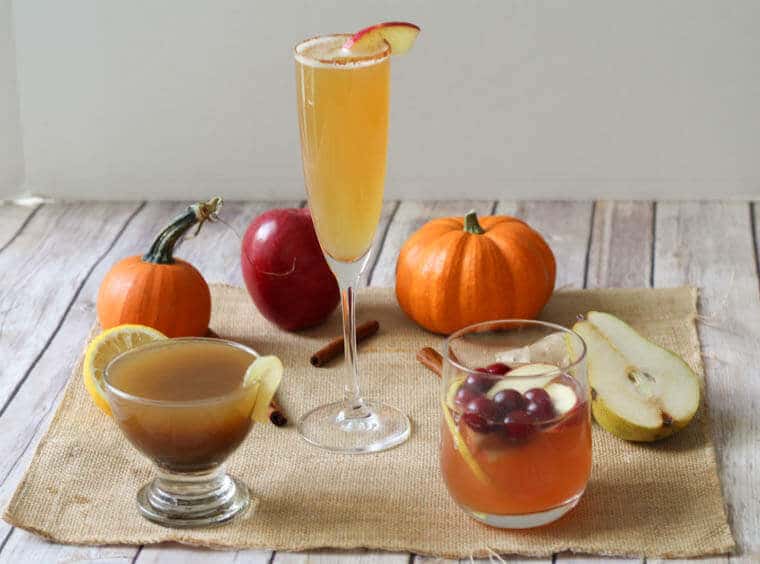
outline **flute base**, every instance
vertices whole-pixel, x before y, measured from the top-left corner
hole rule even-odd
[[[305,440],[311,444],[330,451],[349,454],[371,453],[387,450],[405,442],[410,436],[411,424],[407,416],[397,409],[376,401],[364,400],[365,409],[354,412],[347,410],[342,401],[332,403],[318,407],[305,414],[298,422],[298,431]]]

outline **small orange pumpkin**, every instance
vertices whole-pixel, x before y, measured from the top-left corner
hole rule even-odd
[[[478,221],[475,211],[470,211],[464,218],[448,217],[430,221],[410,237],[401,249],[396,268],[396,294],[399,305],[410,318],[423,327],[435,333],[448,334],[468,325],[489,320],[512,318],[531,319],[536,317],[551,296],[555,285],[556,265],[553,253],[541,235],[521,220],[507,216],[487,216]]]
[[[143,256],[134,256],[123,259],[114,265],[102,281],[97,298],[97,310],[100,323],[104,329],[127,323],[140,324],[155,328],[169,337],[202,336],[207,333],[211,312],[211,299],[208,285],[198,270],[188,262],[173,257],[174,248],[183,235],[193,226],[197,224],[198,228],[221,208],[222,200],[217,197],[205,202],[200,202],[188,207],[187,211],[176,218],[156,237],[149,251]]]

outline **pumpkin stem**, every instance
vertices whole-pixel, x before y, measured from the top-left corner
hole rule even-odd
[[[483,228],[478,221],[477,215],[475,210],[471,210],[464,216],[464,231],[469,233],[481,235],[487,232]]]
[[[149,250],[143,257],[143,261],[156,264],[174,264],[173,252],[178,242],[192,226],[197,224],[195,235],[199,232],[203,223],[208,220],[214,220],[223,203],[222,198],[217,196],[205,202],[198,202],[189,206],[186,211],[177,217],[165,228],[160,232],[153,242]]]

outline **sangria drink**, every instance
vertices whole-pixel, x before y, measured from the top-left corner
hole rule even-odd
[[[552,522],[571,510],[580,500],[590,476],[592,455],[590,410],[585,361],[585,345],[578,335],[559,326],[535,321],[514,320],[484,323],[463,329],[449,337],[443,365],[442,411],[440,463],[443,478],[452,498],[473,517],[492,526],[507,528],[528,528]]]
[[[250,504],[247,486],[225,473],[223,463],[246,437],[253,423],[251,416],[257,397],[257,386],[246,385],[245,374],[257,356],[254,351],[240,344],[216,339],[189,338],[160,341],[134,349],[115,358],[107,367],[104,378],[106,393],[115,421],[132,445],[155,464],[159,476],[138,492],[138,508],[146,518],[164,525],[178,527],[204,526],[226,522],[244,510]]]

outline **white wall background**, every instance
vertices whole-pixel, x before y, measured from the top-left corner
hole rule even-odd
[[[7,196],[12,196],[18,192],[23,180],[23,170],[22,141],[19,117],[19,102],[16,84],[16,65],[12,23],[11,0],[0,0],[0,200]]]
[[[393,62],[392,117],[387,194],[391,197],[750,197],[760,195],[760,3],[755,0],[601,0],[464,2],[460,1],[246,0],[15,0],[13,7],[26,174],[25,191],[58,197],[125,198],[187,198],[219,193],[231,198],[301,197],[303,193],[297,132],[292,47],[299,39],[321,32],[349,31],[383,19],[406,19],[419,23],[424,31],[411,55]],[[13,93],[0,86],[0,113]],[[10,63],[0,46],[0,75]]]

